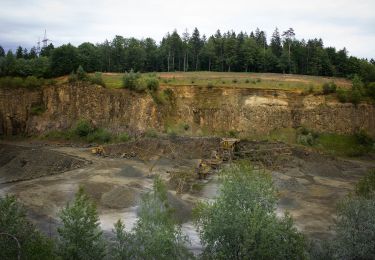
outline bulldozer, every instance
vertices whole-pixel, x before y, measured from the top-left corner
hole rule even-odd
[[[105,155],[105,151],[103,146],[100,146],[92,148],[91,153],[94,155],[103,156]]]

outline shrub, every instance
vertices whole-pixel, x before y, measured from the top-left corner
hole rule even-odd
[[[101,128],[94,131],[93,131],[87,135],[87,141],[91,143],[92,142],[104,143],[108,143],[111,139],[111,133],[110,133],[106,130]]]
[[[119,134],[118,136],[118,140],[122,142],[126,142],[130,140],[131,138],[128,133],[124,133],[126,132]]]
[[[18,253],[22,254],[20,259],[56,259],[53,252],[53,242],[41,234],[37,229],[26,217],[26,210],[21,204],[17,202],[16,197],[7,195],[4,197],[0,197],[0,233],[4,233],[0,237],[0,259],[17,259]],[[18,250],[17,242],[19,242],[21,246],[21,252]]]
[[[76,71],[77,79],[82,81],[87,80],[88,76],[87,78],[87,74],[81,65],[80,64]]]
[[[174,93],[172,89],[168,88],[166,89],[165,90],[164,88],[163,93],[170,102],[174,97]]]
[[[153,92],[156,92],[159,88],[159,82],[157,78],[153,77],[150,77],[146,79],[146,85],[147,89]]]
[[[26,88],[33,89],[41,87],[45,82],[46,81],[42,78],[38,78],[34,76],[29,76],[25,78],[15,77],[6,77],[0,78],[0,87],[19,88]]]
[[[356,184],[355,189],[355,194],[358,196],[370,199],[371,198],[375,196],[375,170],[371,170],[373,171],[368,172],[364,177],[360,179],[360,181]]]
[[[315,142],[315,141],[311,133],[306,134],[308,135],[298,135],[297,140],[297,142],[303,145],[310,146],[312,146]]]
[[[262,82],[261,81],[261,79],[259,78],[255,81],[258,83]]]
[[[38,88],[42,86],[44,82],[43,83],[43,79],[39,79],[34,76],[28,76],[24,81],[24,86],[27,88],[32,88],[30,89],[37,88]]]
[[[374,142],[374,140],[363,130],[361,130],[355,133],[355,137],[358,143],[358,144],[368,146],[372,146]]]
[[[334,93],[336,92],[337,88],[336,84],[333,82],[329,82],[331,83],[324,83],[322,87],[323,93],[325,95],[329,94]]]
[[[375,248],[374,244],[375,238],[375,198],[368,199],[363,197],[349,196],[338,205],[338,215],[335,227],[336,234],[333,245],[335,259],[375,259]]]
[[[74,83],[78,81],[78,78],[75,72],[73,71],[72,71],[69,76],[68,78],[68,82],[70,83]]]
[[[90,82],[93,84],[99,85],[103,87],[106,87],[105,83],[102,77],[102,73],[98,72],[96,72],[93,76],[89,78]]]
[[[250,81],[251,80],[247,79],[246,78],[245,83],[250,83]]]
[[[233,79],[232,82],[233,83],[237,83],[239,81],[237,79]]]
[[[135,73],[133,69],[130,69],[132,70],[128,73],[125,73],[124,77],[123,75],[123,87],[130,90],[136,90],[139,85],[139,81],[141,77],[142,76],[138,73]]]
[[[358,105],[360,102],[362,98],[362,95],[359,89],[356,88],[352,90],[350,94],[350,102],[354,104],[354,105]]]
[[[32,105],[30,109],[30,111],[31,115],[39,115],[43,114],[46,110],[46,109],[43,105],[37,104],[39,105]]]
[[[349,101],[349,99],[348,92],[341,89],[338,89],[337,92],[337,96],[339,101],[343,103],[345,103]]]
[[[375,100],[375,82],[372,82],[367,84],[365,90],[366,88],[366,95],[370,97]]]
[[[81,137],[85,137],[87,136],[94,131],[94,127],[86,120],[82,119],[78,121],[73,129],[73,131],[77,136]]]
[[[207,85],[208,88],[210,89],[214,87],[214,84],[212,82],[208,82]]]
[[[175,223],[168,201],[168,192],[166,186],[158,176],[154,179],[153,190],[142,197],[139,208],[138,220],[133,228],[129,233],[124,230],[124,226],[118,221],[115,227],[116,235],[114,246],[118,248],[113,251],[115,257],[120,255],[124,258],[115,258],[118,259],[192,259],[191,253],[187,250],[186,245],[188,241],[186,236],[182,234],[180,226]],[[119,248],[118,245],[125,245]]]

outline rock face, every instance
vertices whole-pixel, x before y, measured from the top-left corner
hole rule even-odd
[[[201,87],[181,86],[172,88],[173,92],[172,100],[163,104],[157,104],[150,95],[130,92],[126,90],[112,90],[94,86],[76,85],[63,85],[59,86],[47,87],[37,91],[33,91],[22,89],[0,89],[0,134],[8,135],[23,134],[37,134],[52,130],[68,129],[80,118],[90,119],[96,126],[104,127],[114,132],[126,131],[127,129],[144,130],[151,128],[162,130],[168,125],[181,123],[188,124],[193,133],[212,133],[234,131],[245,134],[264,134],[279,128],[304,126],[318,132],[334,132],[344,134],[349,134],[361,129],[375,137],[375,106],[370,104],[360,104],[356,106],[349,103],[341,103],[334,101],[327,101],[324,96],[304,96],[294,92],[271,90],[207,87]],[[39,115],[32,115],[32,106],[41,106],[45,108],[45,112]]]

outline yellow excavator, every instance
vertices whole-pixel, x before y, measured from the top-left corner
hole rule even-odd
[[[94,155],[103,156],[105,155],[105,151],[103,146],[100,146],[92,148],[91,153]]]
[[[239,139],[231,138],[222,138],[221,142],[220,143],[219,151],[212,151],[210,159],[201,159],[198,161],[198,165],[196,169],[196,171],[200,179],[205,179],[207,176],[209,174],[214,170],[219,168],[223,161],[227,161],[231,162],[234,156],[235,144],[239,142],[240,141]]]

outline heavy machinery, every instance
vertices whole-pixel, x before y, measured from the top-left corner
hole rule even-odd
[[[91,153],[95,155],[102,156],[106,155],[105,154],[105,151],[103,146],[100,146],[92,148]]]
[[[218,151],[212,151],[210,159],[202,159],[198,161],[198,165],[196,169],[198,175],[200,179],[203,179],[214,170],[219,168],[221,164],[225,161],[231,162],[233,159],[235,148],[236,142],[237,144],[240,140],[239,139],[231,138],[223,138],[220,142],[220,146]]]
[[[233,158],[235,149],[235,145],[241,140],[234,138],[222,138],[221,142],[220,143],[220,151],[219,149],[220,155],[223,161],[227,161],[231,162]]]

